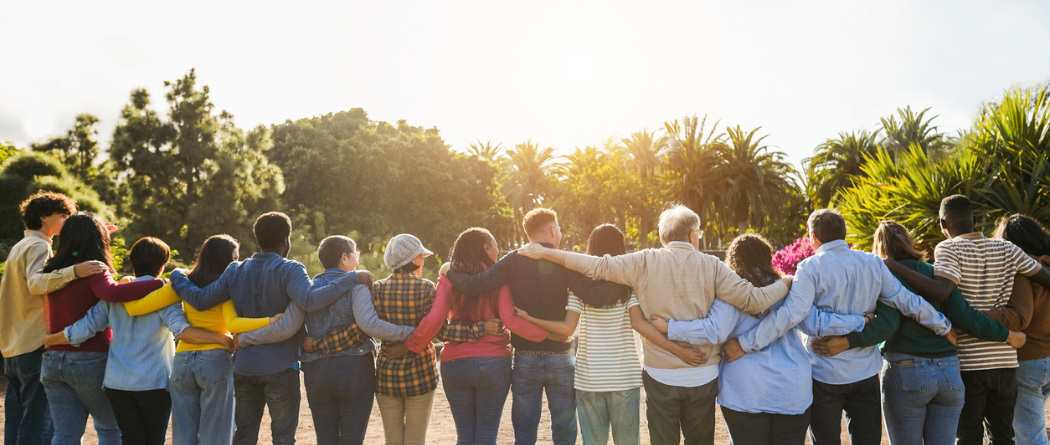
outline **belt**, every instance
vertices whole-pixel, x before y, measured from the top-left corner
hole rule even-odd
[[[571,349],[557,351],[541,350],[524,350],[516,349],[514,354],[527,355],[558,355],[573,354],[573,350]]]

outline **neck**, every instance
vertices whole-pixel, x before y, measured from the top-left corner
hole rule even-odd
[[[283,257],[285,256],[284,252],[280,249],[260,249],[260,253],[273,253]]]

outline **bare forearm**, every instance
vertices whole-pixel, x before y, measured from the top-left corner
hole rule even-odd
[[[955,288],[955,284],[946,278],[940,277],[936,277],[932,279],[893,260],[884,260],[885,263],[892,273],[908,284],[919,294],[937,302],[944,302]]]
[[[183,330],[178,336],[179,341],[194,344],[221,344],[224,340],[226,336],[223,334],[196,327],[190,327]]]

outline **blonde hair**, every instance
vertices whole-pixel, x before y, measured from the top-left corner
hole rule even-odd
[[[901,260],[910,259],[920,261],[925,261],[926,256],[925,252],[920,251],[914,247],[914,242],[907,230],[903,226],[896,222],[891,220],[884,220],[879,222],[879,226],[875,231],[873,239],[873,253],[882,258],[888,258],[896,260]]]

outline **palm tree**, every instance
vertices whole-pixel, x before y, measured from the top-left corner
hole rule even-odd
[[[479,139],[478,141],[469,145],[467,149],[468,154],[478,156],[479,159],[494,164],[498,164],[502,158],[503,150],[502,144],[497,143],[494,146],[492,141],[481,142]]]
[[[886,148],[893,157],[899,152],[908,150],[913,144],[918,146],[935,160],[941,159],[949,152],[953,145],[951,138],[944,134],[937,131],[938,127],[931,123],[937,116],[924,120],[924,116],[930,109],[929,107],[915,114],[909,106],[903,109],[897,108],[897,115],[901,118],[899,123],[896,115],[888,118],[881,118],[882,130],[885,136],[880,144]]]
[[[507,150],[508,159],[507,174],[503,187],[504,196],[515,212],[516,220],[520,221],[525,212],[540,205],[548,195],[551,185],[551,176],[554,158],[554,149],[550,147],[541,149],[538,144],[529,140],[524,143],[516,144],[514,149]],[[521,234],[516,229],[515,234]]]
[[[852,186],[856,177],[863,174],[861,168],[867,159],[879,151],[879,145],[876,141],[879,131],[871,132],[863,130],[858,132],[840,133],[838,138],[828,140],[816,147],[814,156],[803,160],[806,171],[807,192],[815,207],[821,208],[829,206],[840,191]]]
[[[648,236],[653,230],[655,212],[658,208],[659,180],[658,175],[665,164],[666,152],[669,138],[667,134],[658,136],[654,133],[644,129],[639,132],[632,133],[630,137],[621,139],[627,167],[633,170],[639,179],[640,185],[644,190],[642,202],[631,202],[631,212],[639,218],[640,244],[642,248],[650,247]]]
[[[668,145],[661,154],[665,155],[667,159],[666,177],[670,187],[670,195],[674,199],[697,212],[703,217],[714,214],[713,200],[714,195],[712,187],[716,180],[716,166],[718,159],[717,151],[714,147],[724,141],[725,133],[706,132],[706,115],[701,121],[696,115],[665,123],[668,140]],[[707,247],[709,236],[702,240]],[[712,126],[717,129],[719,121]],[[710,218],[706,218],[709,226]]]
[[[728,140],[716,145],[719,161],[717,165],[716,200],[724,228],[735,227],[741,235],[748,228],[761,228],[768,219],[773,216],[789,202],[798,187],[791,177],[798,175],[791,165],[785,161],[786,154],[776,151],[770,151],[768,146],[761,144],[767,136],[755,138],[760,126],[747,133],[739,127],[727,128]]]

